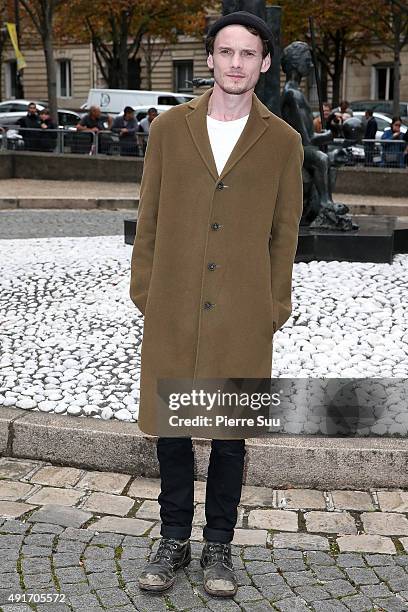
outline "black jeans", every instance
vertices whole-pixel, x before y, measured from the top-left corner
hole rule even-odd
[[[157,498],[160,505],[161,529],[161,536],[183,540],[188,539],[191,534],[194,511],[194,453],[191,438],[159,437],[157,444],[157,454],[160,466],[161,492]],[[205,506],[206,524],[203,530],[203,537],[207,540],[227,543],[232,541],[237,520],[237,510],[241,495],[245,453],[246,455],[245,440],[212,440],[206,488],[206,499]]]

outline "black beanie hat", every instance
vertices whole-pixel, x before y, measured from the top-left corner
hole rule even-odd
[[[236,24],[246,26],[250,26],[256,29],[259,33],[262,39],[267,41],[270,54],[272,59],[273,53],[273,32],[264,20],[254,14],[244,11],[238,11],[223,16],[211,25],[207,33],[206,40],[205,42],[207,54],[210,53],[208,46],[208,38],[215,36],[217,32],[226,26]]]

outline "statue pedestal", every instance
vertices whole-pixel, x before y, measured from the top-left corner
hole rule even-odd
[[[359,225],[359,229],[347,232],[315,229],[309,229],[305,226],[301,226],[299,233],[298,247],[295,262],[306,262],[314,260],[331,261],[369,262],[378,263],[392,263],[393,257],[396,253],[408,253],[408,221],[404,223],[398,222],[396,217],[377,215],[352,215],[353,221]]]
[[[399,222],[398,217],[374,215],[353,215],[353,219],[359,226],[358,230],[348,232],[321,230],[310,230],[306,227],[301,226],[299,233],[298,247],[295,262],[303,261],[307,262],[312,260],[387,263],[392,263],[393,257],[396,253],[408,253],[408,220]],[[136,220],[127,218],[124,222],[124,230],[125,244],[133,245],[136,229]]]

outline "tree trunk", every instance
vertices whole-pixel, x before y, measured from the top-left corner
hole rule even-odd
[[[44,30],[43,43],[46,67],[48,98],[48,103],[51,117],[53,122],[55,122],[58,126],[58,106],[57,101],[56,78],[56,63],[54,57],[53,41],[52,18]]]
[[[393,116],[399,116],[400,112],[399,106],[400,100],[400,38],[402,33],[401,30],[401,14],[393,10],[393,28],[395,37],[394,42],[394,69],[393,92]]]

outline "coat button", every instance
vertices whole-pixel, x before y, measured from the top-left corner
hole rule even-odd
[[[205,302],[204,305],[204,309],[208,310],[214,307],[215,305],[209,302]]]
[[[217,185],[217,189],[220,190],[224,189],[224,184],[221,180]]]
[[[214,262],[212,262],[208,264],[208,269],[211,270],[215,270],[217,266],[216,265]]]
[[[213,230],[217,230],[220,229],[221,225],[219,223],[215,222],[213,223],[212,223],[211,227]]]

